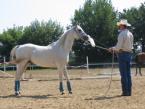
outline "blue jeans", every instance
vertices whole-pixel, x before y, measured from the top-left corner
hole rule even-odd
[[[131,56],[132,54],[128,52],[123,52],[118,54],[119,68],[121,77],[121,81],[122,89],[123,94],[131,95],[132,84],[131,75],[131,67],[130,69]]]

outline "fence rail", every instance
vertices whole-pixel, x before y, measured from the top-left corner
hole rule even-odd
[[[68,65],[67,68],[72,69],[87,68],[87,66],[90,68],[100,68],[111,67],[112,63],[90,63],[87,65],[88,64],[78,65],[72,65],[74,66]],[[14,65],[1,65],[0,68],[0,70],[4,70],[2,71],[7,70],[16,70],[16,66]],[[33,70],[34,69],[44,69],[44,67],[42,67],[32,64],[33,65],[29,65],[27,69]],[[131,64],[132,67],[135,67],[136,64],[133,62]],[[114,67],[118,67],[118,63],[114,63]]]

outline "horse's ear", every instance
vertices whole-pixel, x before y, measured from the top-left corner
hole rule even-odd
[[[74,24],[73,27],[77,28],[79,26],[78,22],[77,24]]]
[[[74,25],[73,28],[74,29],[76,30],[78,26],[76,25]]]
[[[76,24],[75,26],[76,28],[80,27],[80,25]]]

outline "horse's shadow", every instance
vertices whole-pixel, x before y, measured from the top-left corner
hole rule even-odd
[[[105,100],[109,99],[107,100],[112,99],[123,97],[121,95],[117,95],[115,96],[108,96],[110,97],[106,96],[97,96],[89,98],[84,99],[86,100]]]
[[[1,96],[0,94],[0,98],[26,98],[39,99],[49,99],[53,98],[51,99],[55,98],[53,99],[66,98],[70,98],[73,96],[65,94],[63,95],[54,95],[50,94],[44,95],[23,95],[17,96],[13,94],[14,95],[10,94],[12,95],[5,95]]]
[[[48,95],[19,95],[21,96],[12,95],[0,96],[0,98],[27,98],[40,99],[46,99],[53,98],[57,98],[57,97],[50,94],[46,94]]]

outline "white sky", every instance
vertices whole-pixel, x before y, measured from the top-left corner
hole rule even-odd
[[[0,32],[2,32],[4,28],[5,29],[13,27],[14,23],[17,26],[25,26],[30,24],[30,22],[35,21],[33,20],[37,19],[40,21],[44,20],[45,21],[49,21],[47,20],[51,19],[58,22],[65,27],[68,24],[70,24],[70,19],[73,17],[75,9],[79,9],[84,4],[85,0],[0,0]],[[145,1],[143,0],[112,0],[113,6],[120,11],[122,11],[124,8],[137,7],[142,3]]]

